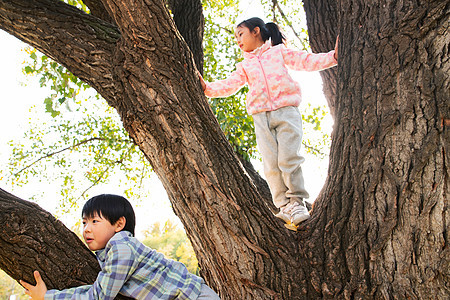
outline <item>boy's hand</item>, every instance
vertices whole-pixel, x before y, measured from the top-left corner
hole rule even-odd
[[[25,292],[28,295],[34,300],[43,300],[45,295],[47,291],[47,288],[41,276],[38,271],[34,271],[34,275],[36,282],[36,286],[34,286],[22,280],[20,280],[20,284],[26,289]]]

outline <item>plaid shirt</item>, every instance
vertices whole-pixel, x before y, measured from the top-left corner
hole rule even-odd
[[[109,241],[105,248],[96,252],[101,269],[94,284],[72,288],[60,291],[56,290],[50,290],[45,294],[45,299],[114,299],[118,293],[137,299],[197,299],[200,292],[203,279],[188,272],[186,268],[182,263],[167,259],[160,253],[147,247],[132,236],[130,232],[122,231],[115,234]]]

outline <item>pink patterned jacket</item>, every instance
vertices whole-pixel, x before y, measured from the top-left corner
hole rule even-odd
[[[225,97],[234,94],[248,82],[249,90],[246,100],[246,106],[249,114],[254,114],[266,111],[273,111],[286,106],[298,106],[301,101],[301,92],[299,84],[290,77],[287,67],[300,71],[317,71],[326,69],[335,66],[337,62],[334,57],[334,50],[327,53],[323,53],[315,54],[286,48],[283,44],[272,46],[268,40],[262,47],[258,55],[244,51],[244,60],[236,65],[236,70],[226,79],[214,82],[206,83],[205,95],[210,98],[219,97]]]

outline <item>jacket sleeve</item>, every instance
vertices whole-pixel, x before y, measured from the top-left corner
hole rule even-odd
[[[337,61],[334,57],[335,50],[333,50],[327,53],[309,53],[305,51],[301,51],[287,48],[283,46],[281,48],[283,58],[285,63],[288,68],[299,71],[318,71],[333,67],[333,66],[337,65]]]
[[[104,266],[98,275],[96,280],[93,285],[89,285],[58,291],[60,290],[50,290],[46,292],[45,299],[62,300],[62,299],[81,300],[113,300],[122,288],[135,269],[135,257],[131,250],[127,245],[121,244],[113,244],[107,254]]]
[[[206,84],[205,95],[210,98],[222,97],[226,97],[231,95],[235,93],[247,83],[247,78],[244,70],[241,64],[239,62],[236,66],[236,71],[232,72],[230,76],[226,79],[213,82],[207,82]]]
[[[60,300],[79,299],[93,299],[89,297],[91,289],[92,289],[92,285],[85,285],[83,286],[78,287],[62,290],[48,290],[45,295],[44,299],[47,300],[57,300],[62,299]]]

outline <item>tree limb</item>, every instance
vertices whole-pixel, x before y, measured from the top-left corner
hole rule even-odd
[[[103,138],[99,138],[93,137],[95,138],[90,138],[82,141],[78,143],[64,148],[54,152],[49,153],[41,157],[27,165],[17,172],[12,175],[16,176],[20,174],[20,173],[29,168],[37,163],[42,160],[53,156],[57,154],[59,154],[65,151],[73,149],[81,145],[94,141],[102,141],[107,140]],[[130,141],[125,141],[130,143],[132,142]]]
[[[307,44],[304,39],[302,39],[296,31],[292,24],[292,23],[287,17],[284,12],[281,8],[278,1],[276,0],[272,0],[274,10],[276,7],[282,17],[291,29],[296,38],[297,38],[302,45],[305,50],[307,48]],[[274,18],[275,16],[275,10],[274,12]]]
[[[78,286],[92,283],[95,279],[100,268],[94,256],[76,235],[65,227],[62,222],[58,221],[50,214],[34,203],[22,200],[0,189],[0,219],[3,225],[0,229],[0,247],[0,267],[16,280],[22,279],[33,284],[34,280],[32,272],[36,269],[40,271],[46,284],[49,289],[55,288],[60,289],[70,286]],[[43,239],[48,236],[51,232],[51,240]],[[46,275],[51,270],[52,274]]]
[[[121,37],[117,27],[91,15],[87,14],[76,8],[61,1],[55,0],[0,0],[0,28],[41,51],[48,56],[62,64],[76,76],[89,84],[103,95],[113,95],[111,57],[117,40]]]
[[[203,49],[202,45],[204,28],[204,19],[202,11],[202,4],[200,0],[169,0],[168,3],[173,16],[173,18],[178,30],[185,40],[193,54],[197,69],[203,74]]]
[[[109,23],[114,24],[114,21],[112,17],[111,17],[101,1],[99,0],[83,0],[83,3],[89,8],[91,15],[92,15]]]

